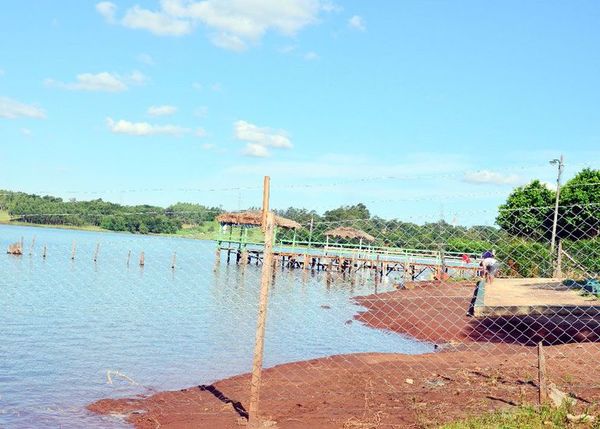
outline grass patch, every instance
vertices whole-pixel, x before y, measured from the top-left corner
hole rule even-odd
[[[556,409],[549,407],[543,407],[540,409],[529,406],[523,406],[511,412],[498,412],[486,414],[462,421],[448,424],[441,426],[440,429],[554,429],[564,428],[595,429],[600,429],[600,423],[597,418],[591,423],[581,423],[573,422],[567,418],[568,413],[579,414],[564,408]]]
[[[7,210],[0,210],[0,223],[9,223],[10,221],[10,216]]]

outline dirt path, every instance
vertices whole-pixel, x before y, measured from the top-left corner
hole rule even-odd
[[[473,285],[430,285],[419,288],[357,298],[367,309],[355,318],[371,326],[405,334],[442,345],[449,342],[450,346],[441,346],[439,353],[420,355],[386,354],[366,354],[344,355],[276,366],[265,371],[262,392],[261,415],[281,429],[322,428],[434,427],[441,423],[495,409],[526,403],[534,403],[537,397],[537,356],[534,348],[518,344],[497,344],[489,341],[477,342],[471,319],[465,315],[473,293]],[[98,401],[88,408],[94,412],[106,414],[122,414],[138,428],[236,428],[244,425],[249,387],[249,375],[241,375],[206,386],[199,386],[179,391],[159,393],[146,398]],[[600,401],[600,381],[596,387],[594,380],[600,380],[600,370],[591,358],[600,356],[598,343],[560,345],[546,348],[549,376],[560,388],[579,397],[582,405]]]

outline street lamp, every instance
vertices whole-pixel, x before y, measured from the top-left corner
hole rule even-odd
[[[563,156],[561,153],[560,158],[551,160],[550,163],[552,165],[558,165],[557,185],[555,207],[553,225],[552,229],[551,248],[551,254],[554,256],[555,245],[556,241],[557,225],[559,205],[560,189],[562,172],[564,167]]]

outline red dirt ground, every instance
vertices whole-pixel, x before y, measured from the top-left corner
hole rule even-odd
[[[535,403],[537,396],[537,357],[535,347],[526,346],[515,340],[510,344],[498,344],[498,335],[482,336],[472,318],[466,316],[473,293],[473,284],[429,284],[410,290],[403,290],[355,299],[368,310],[357,315],[356,319],[373,327],[390,330],[439,344],[441,352],[421,355],[387,354],[366,354],[344,355],[276,366],[264,371],[261,398],[261,417],[279,428],[336,428],[359,429],[384,427],[405,428],[434,427],[442,423],[487,411],[527,403]],[[98,401],[87,407],[95,413],[122,415],[137,428],[238,428],[244,426],[250,381],[247,374],[223,380],[208,386],[198,386],[178,391],[158,393],[149,397]],[[600,400],[600,369],[596,364],[600,351],[598,343],[556,345],[545,347],[549,379],[561,388],[579,398],[579,404],[587,406]],[[501,324],[499,330],[505,330],[507,325]],[[491,331],[489,323],[485,330]]]

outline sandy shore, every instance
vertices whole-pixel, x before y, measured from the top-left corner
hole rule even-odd
[[[535,402],[537,397],[537,357],[535,348],[511,334],[507,345],[487,324],[475,321],[466,315],[473,295],[474,284],[441,285],[428,283],[413,289],[355,298],[366,309],[356,315],[356,319],[375,328],[389,330],[439,344],[439,352],[425,355],[381,354],[376,353],[345,355],[281,365],[265,370],[260,415],[280,428],[309,428],[430,427],[445,422],[491,410]],[[244,425],[249,391],[249,375],[245,374],[220,381],[209,386],[197,386],[179,391],[163,392],[148,397],[98,401],[87,407],[95,413],[122,415],[137,428],[235,428]],[[561,388],[579,398],[581,406],[600,401],[600,383],[591,382],[600,379],[600,369],[595,363],[600,355],[599,343],[559,344],[546,348],[549,378]],[[548,326],[541,334],[538,326],[528,334],[548,335]],[[503,327],[519,324],[513,321]]]

